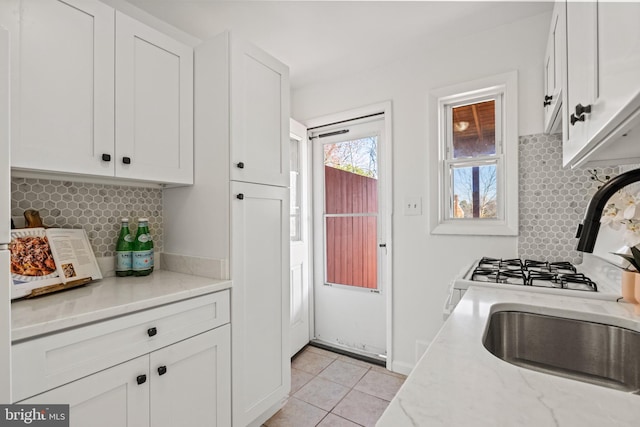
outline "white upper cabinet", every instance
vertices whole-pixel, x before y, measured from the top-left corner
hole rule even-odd
[[[230,53],[231,57],[231,97],[230,102],[231,138],[230,153],[232,165],[231,170],[231,180],[249,182],[286,187],[289,185],[289,158],[288,154],[289,134],[289,74],[288,67],[251,44],[232,37]]]
[[[171,184],[193,184],[193,49],[131,18],[96,0],[9,0],[0,6],[0,24],[10,29],[12,44],[12,116],[11,167],[16,169],[123,178]]]
[[[189,184],[193,182],[193,49],[123,14],[116,12],[116,131],[115,168],[118,177]]]
[[[567,2],[567,90],[564,116],[565,124],[563,157],[565,165],[577,166],[589,164],[608,164],[637,163],[640,159],[640,130],[636,129],[640,121],[640,52],[638,48],[640,42],[640,2],[601,2]]]
[[[564,3],[556,3],[554,9],[549,33],[544,61],[544,96],[543,100],[544,114],[544,129],[545,133],[554,133],[560,131],[560,125],[562,121],[562,115],[560,114],[562,103],[562,97],[563,77],[562,72],[563,68],[566,42],[566,26],[565,9],[566,7]]]
[[[114,10],[98,1],[84,0],[25,0],[12,2],[11,10],[2,10],[2,23],[10,30],[12,43],[12,145],[12,167],[18,168],[98,175],[113,175],[113,167],[101,160],[103,152],[112,155],[114,150],[114,113],[113,109],[114,75],[113,63],[114,47]]]

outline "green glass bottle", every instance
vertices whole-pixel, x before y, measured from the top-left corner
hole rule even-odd
[[[135,240],[133,241],[132,254],[132,268],[134,276],[144,276],[148,275],[153,271],[154,265],[154,246],[148,227],[148,218],[139,218],[137,231]]]
[[[116,246],[116,267],[115,265],[116,276],[121,277],[130,276],[133,274],[132,267],[132,257],[133,237],[130,232],[129,227],[129,222],[128,218],[122,218],[120,234]]]

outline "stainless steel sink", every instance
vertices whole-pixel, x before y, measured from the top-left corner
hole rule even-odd
[[[501,311],[491,314],[483,343],[487,350],[502,360],[521,367],[636,394],[640,394],[640,333],[635,331],[615,326],[591,322],[516,311]]]

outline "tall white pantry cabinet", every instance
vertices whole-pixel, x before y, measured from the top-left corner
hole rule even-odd
[[[232,420],[234,426],[259,425],[280,409],[290,390],[289,287],[289,89],[288,67],[254,46],[241,40],[226,32],[195,47],[195,186],[164,190],[165,251],[220,260],[229,265],[229,278],[233,281],[231,302],[232,346]]]

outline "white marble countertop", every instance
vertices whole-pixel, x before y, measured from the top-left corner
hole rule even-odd
[[[492,312],[504,310],[517,310],[610,323],[640,332],[640,314],[636,314],[632,305],[627,303],[578,298],[511,290],[471,287],[460,302],[378,422],[378,427],[419,426],[536,426],[638,426],[640,421],[640,396],[517,367],[497,358],[484,348],[482,342],[487,320]]]
[[[231,281],[213,279],[161,270],[156,270],[151,275],[143,277],[108,277],[81,287],[31,299],[19,300],[12,303],[12,340],[17,341],[48,333],[134,312],[230,288]]]

